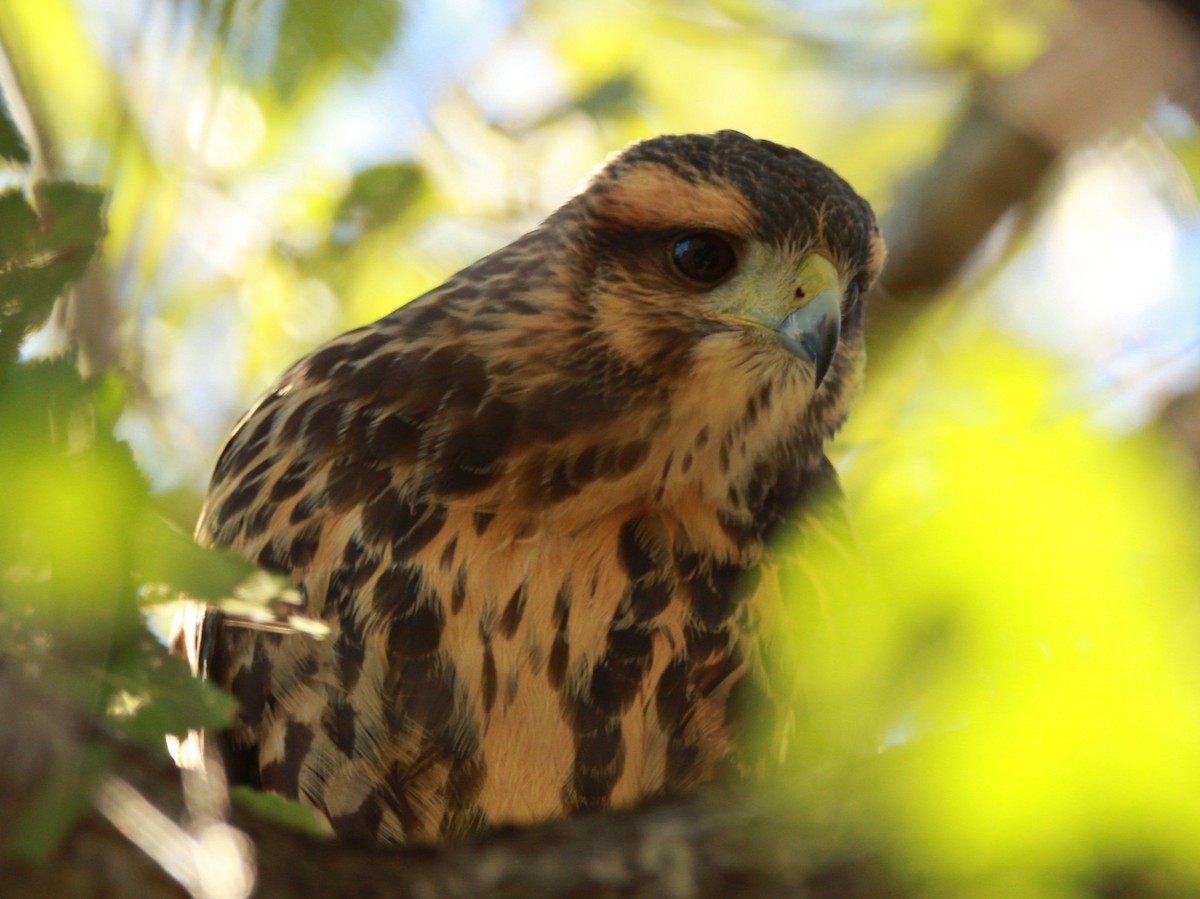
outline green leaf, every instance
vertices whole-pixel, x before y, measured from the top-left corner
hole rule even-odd
[[[336,210],[332,231],[332,242],[339,246],[350,246],[371,231],[385,226],[403,217],[425,192],[426,182],[423,170],[413,163],[402,162],[378,165],[358,172]]]
[[[1200,634],[1194,625],[1200,586],[1200,542],[1195,525],[1200,491],[1170,450],[1147,435],[1132,439],[1104,432],[1073,401],[1081,392],[1052,361],[994,336],[973,334],[969,344],[942,342],[935,353],[916,338],[909,371],[891,370],[860,403],[849,435],[859,449],[843,470],[849,506],[867,563],[815,591],[809,577],[787,576],[790,624],[779,636],[803,690],[790,743],[812,768],[890,755],[892,783],[881,785],[879,818],[890,821],[901,860],[940,883],[989,887],[949,889],[953,894],[1010,895],[1013,875],[1045,888],[1020,890],[1021,895],[1061,896],[1064,882],[1099,882],[1095,865],[1130,856],[1188,874],[1175,895],[1197,895],[1196,847],[1200,840]],[[839,572],[839,550],[808,544],[795,547],[796,574]],[[896,384],[911,385],[897,402]]]
[[[287,799],[279,795],[261,791],[242,785],[231,787],[230,794],[236,803],[262,818],[288,826],[314,836],[328,836],[328,832],[322,826],[310,808],[296,801]]]
[[[14,816],[13,830],[7,843],[0,848],[5,856],[32,864],[44,862],[79,818],[89,810],[95,790],[112,765],[113,757],[111,748],[98,744],[90,744],[77,754],[56,759],[36,798],[30,806],[15,810],[6,810],[6,814]]]
[[[0,271],[4,271],[20,262],[23,257],[28,254],[36,238],[37,218],[22,192],[17,189],[9,189],[0,194],[0,227],[5,235],[5,240],[0,243]]]
[[[640,89],[635,75],[631,73],[619,73],[601,82],[571,103],[571,107],[596,118],[612,118],[630,113],[635,109],[640,95]]]
[[[18,190],[0,192],[0,233],[5,237],[0,243],[0,372],[15,360],[20,342],[28,332],[44,323],[57,299],[69,285],[81,275],[94,254],[103,235],[103,191],[68,182],[46,182],[35,187],[33,207]]]
[[[38,184],[34,190],[40,237],[37,251],[54,253],[54,261],[74,278],[83,272],[104,233],[103,208],[106,194],[97,188],[66,181],[51,181]]]
[[[298,90],[311,78],[324,76],[333,65],[347,62],[365,72],[374,67],[394,40],[400,23],[401,6],[398,0],[359,0],[353,3],[331,3],[326,0],[285,0],[271,76],[273,84],[283,100],[293,99]]]
[[[63,644],[92,652],[103,651],[110,641],[119,640],[141,628],[129,569],[131,558],[130,529],[148,500],[148,484],[133,460],[129,447],[97,427],[97,395],[109,416],[115,405],[110,382],[105,379],[82,380],[69,359],[15,365],[0,387],[0,470],[4,471],[4,500],[0,504],[0,608],[32,617]]]
[[[0,442],[0,465],[6,470],[19,462],[51,452],[56,446],[54,434],[59,425],[66,423],[71,410],[80,408],[89,395],[89,387],[80,376],[73,356],[65,355],[53,359],[31,361],[12,368],[0,381],[0,430],[5,436]],[[1,520],[4,506],[0,506]]]
[[[630,72],[620,72],[598,83],[584,93],[556,107],[537,120],[533,127],[542,128],[579,111],[595,119],[613,119],[635,113],[641,96],[641,88],[635,75]]]
[[[31,157],[25,141],[13,121],[3,94],[0,92],[0,160],[6,161],[20,165],[30,165]]]
[[[105,676],[109,691],[106,704],[110,720],[127,735],[161,748],[165,735],[183,736],[191,729],[227,727],[231,722],[238,703],[234,698],[211,683],[194,676],[184,660],[170,653],[150,633],[144,633],[135,646],[112,661],[110,669]]]
[[[232,595],[234,586],[258,571],[257,567],[239,556],[224,550],[201,547],[187,534],[158,514],[147,511],[136,524],[134,531],[133,571],[136,578],[144,583],[164,583],[195,598],[215,600]]]

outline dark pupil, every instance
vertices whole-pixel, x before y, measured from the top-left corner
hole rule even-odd
[[[681,272],[688,277],[702,281],[715,281],[728,271],[732,262],[732,252],[726,244],[718,239],[702,236],[694,236],[681,239],[674,245],[673,252],[674,261]]]

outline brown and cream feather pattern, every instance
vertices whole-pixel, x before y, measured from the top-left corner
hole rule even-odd
[[[783,608],[763,544],[797,515],[796,505],[836,485],[822,446],[843,421],[863,370],[862,309],[857,296],[876,276],[883,253],[871,209],[836,174],[803,153],[732,132],[645,140],[617,155],[540,227],[379,321],[337,338],[295,364],[239,422],[216,467],[197,535],[293,577],[309,614],[330,626],[328,637],[264,633],[213,616],[206,627],[207,673],[239,698],[242,712],[226,743],[263,787],[309,802],[345,837],[399,841],[442,839],[501,822],[523,822],[692,789],[726,766],[753,767],[737,725],[750,702],[769,710],[788,690],[769,681],[761,663],[768,623]],[[827,261],[839,287],[840,338],[819,388],[813,360],[784,346],[769,324],[804,302],[805,265],[816,255]],[[688,252],[699,252],[700,281],[679,260]]]

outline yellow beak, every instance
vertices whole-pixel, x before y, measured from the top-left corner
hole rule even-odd
[[[831,261],[817,253],[810,253],[802,262],[795,278],[786,282],[781,291],[779,282],[757,285],[742,293],[734,310],[712,316],[768,332],[780,346],[813,365],[815,386],[819,387],[834,361],[840,340],[842,287],[839,273]]]

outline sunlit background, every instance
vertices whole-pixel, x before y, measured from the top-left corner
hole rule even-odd
[[[1188,421],[1163,417],[1200,383],[1200,56],[1183,23],[1152,29],[1139,16],[1171,5],[1140,0],[779,0],[504,2],[484,0],[6,0],[0,7],[5,92],[43,175],[100,185],[108,191],[107,233],[99,260],[56,319],[24,343],[26,360],[78,346],[87,370],[120,372],[126,389],[115,433],[130,444],[163,512],[189,528],[217,453],[237,416],[290,362],[335,334],[383,315],[531,227],[566,199],[604,156],[637,137],[730,128],[798,147],[832,165],[872,202],[904,259],[925,177],[939,178],[953,137],[974,110],[989,110],[1054,157],[1027,197],[987,226],[962,268],[928,297],[883,280],[870,338],[877,353],[859,409],[835,450],[869,564],[802,614],[794,636],[802,683],[798,730],[813,765],[891,754],[894,781],[874,799],[894,823],[899,864],[980,895],[1080,895],[1069,876],[1118,877],[1145,864],[1172,883],[1200,886],[1200,657],[1196,445],[1187,446]],[[1066,35],[1087,32],[1093,16],[1131,44],[1131,58],[1094,56],[1118,89],[1069,72],[1061,80],[1077,114],[1058,116],[1032,74],[1079,49]]]
[[[103,277],[115,308],[96,328],[116,328],[113,354],[139,388],[121,427],[159,488],[201,488],[229,424],[285,365],[329,336],[384,314],[528,228],[568,197],[595,164],[630,140],[660,133],[734,128],[801,148],[835,166],[887,217],[905,180],[930,162],[973,90],[1033,60],[1067,4],[1055,2],[633,2],[517,3],[426,0],[321,5],[265,0],[12,0],[0,14],[4,35],[62,173],[112,188]],[[1195,195],[1200,139],[1188,113],[1160,98],[1141,121],[1111,131],[1067,160],[1046,186],[1016,243],[1005,224],[983,254],[1009,253],[1004,266],[974,298],[983,321],[1068,360],[1094,404],[1118,427],[1144,424],[1167,397],[1200,377],[1200,222]]]

